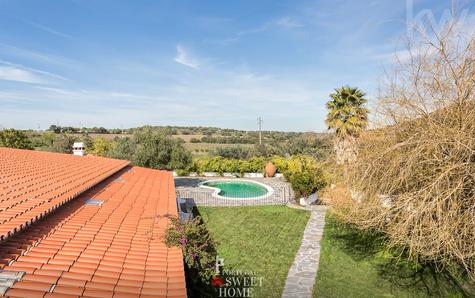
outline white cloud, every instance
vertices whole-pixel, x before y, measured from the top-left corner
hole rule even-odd
[[[60,80],[64,81],[67,79],[59,75],[44,71],[23,66],[23,65],[16,64],[5,61],[0,60],[0,80],[14,81],[26,83],[41,84],[47,84],[54,81]]]
[[[70,39],[73,37],[69,35],[55,30],[51,28],[41,24],[33,22],[27,21],[25,22],[29,24],[31,24],[30,25],[48,33],[58,36],[63,38]]]
[[[136,87],[121,89],[85,89],[51,86],[27,86],[23,90],[18,88],[0,91],[0,102],[3,106],[0,116],[2,125],[18,127],[37,127],[38,123],[43,127],[50,125],[53,119],[59,119],[61,124],[77,125],[79,121],[88,126],[118,127],[121,123],[127,126],[136,126],[148,123],[156,123],[162,125],[185,125],[190,124],[255,129],[255,118],[259,116],[264,117],[267,129],[304,130],[320,129],[318,119],[324,118],[324,111],[319,109],[321,99],[325,98],[329,92],[313,82],[321,80],[315,78],[309,84],[298,78],[254,72],[246,67],[229,71],[218,68],[208,67],[201,70],[199,76],[192,73],[184,75],[182,70],[170,71],[177,78],[162,86],[154,85],[152,89],[144,85],[140,93],[134,93]],[[299,110],[298,115],[289,113],[290,110]],[[32,117],[28,111],[36,111],[36,115]],[[22,121],[17,120],[18,116]]]
[[[278,19],[273,19],[269,21],[265,22],[260,25],[256,27],[244,30],[239,31],[232,36],[227,38],[219,39],[206,39],[205,41],[215,44],[224,45],[229,45],[240,41],[243,37],[256,34],[262,33],[267,31],[274,30],[284,29],[289,31],[300,28],[305,26],[300,22],[294,18],[289,16],[285,16]]]
[[[40,91],[24,92],[23,94],[27,99],[32,93],[36,93],[38,98],[39,97],[49,100],[60,100],[64,102],[68,101],[73,102],[86,102],[95,103],[93,102],[113,103],[119,107],[125,105],[129,106],[131,105],[140,107],[143,103],[160,102],[166,102],[166,100],[159,96],[155,95],[133,93],[129,92],[89,89],[68,89],[40,86],[35,86],[34,88]],[[2,93],[0,93],[0,100],[3,98]]]
[[[276,24],[281,27],[287,29],[292,29],[304,26],[299,22],[293,18],[287,16],[281,18],[276,21]]]
[[[176,55],[174,59],[174,61],[185,66],[197,69],[199,68],[199,63],[195,58],[191,57],[189,53],[180,45],[176,45]]]
[[[21,82],[28,83],[44,83],[43,79],[39,76],[32,72],[22,69],[10,66],[0,66],[0,80],[4,80]]]
[[[82,65],[82,63],[56,55],[51,55],[27,49],[21,48],[8,44],[0,43],[0,54],[3,56],[12,56],[16,58],[20,58],[21,60],[34,61],[32,62],[44,63],[53,65],[57,65],[65,67],[77,67]]]

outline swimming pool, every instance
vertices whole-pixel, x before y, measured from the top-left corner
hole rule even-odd
[[[258,182],[247,180],[224,180],[209,180],[204,182],[200,184],[200,187],[209,188],[215,189],[214,195],[217,197],[226,198],[237,198],[241,199],[250,198],[254,199],[267,197],[269,195],[273,192],[272,188],[264,184]]]

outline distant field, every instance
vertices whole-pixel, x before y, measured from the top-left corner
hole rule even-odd
[[[122,137],[131,136],[131,134],[104,134],[94,133],[90,133],[89,136],[93,137],[91,138],[102,137],[106,139],[111,140],[112,140],[116,137]],[[200,135],[198,134],[196,135],[173,135],[172,137],[176,139],[180,138],[181,139],[188,143],[193,138],[201,139],[204,135]]]
[[[196,155],[204,155],[219,148],[230,147],[243,147],[250,148],[254,146],[253,144],[224,144],[204,143],[185,143],[185,148],[186,148]]]
[[[194,155],[205,155],[210,153],[218,148],[229,147],[242,147],[251,148],[255,145],[251,144],[227,144],[205,143],[190,143],[190,140],[193,138],[201,139],[204,135],[195,134],[193,135],[187,135],[181,134],[179,135],[173,135],[172,137],[177,139],[179,138],[184,140],[185,142],[184,146]],[[92,138],[102,137],[109,140],[113,140],[116,137],[123,137],[132,136],[129,134],[100,134],[93,133],[89,134]]]
[[[112,140],[116,137],[121,137],[132,136],[129,134],[105,134],[91,133],[88,135],[92,138],[102,137],[108,140]]]
[[[113,138],[117,137],[122,137],[131,136],[131,134],[106,134],[94,133],[90,133],[89,136],[93,137],[91,138],[102,137],[109,140],[115,139]],[[173,135],[172,137],[177,139],[180,138],[184,140],[186,142],[191,142],[189,141],[193,138],[201,139],[204,135],[201,135],[197,134],[195,135]]]
[[[205,136],[200,134],[190,135],[185,135],[182,134],[178,135],[172,135],[173,138],[178,138],[182,139],[186,142],[188,143],[193,138],[201,139],[201,138]]]
[[[189,150],[194,155],[210,155],[219,148],[233,148],[240,147],[253,149],[258,140],[258,131],[250,131],[229,129],[225,129],[210,127],[192,127],[162,126],[154,128],[165,128],[168,132],[173,133],[172,138],[183,140],[185,148]],[[318,139],[327,141],[331,135],[327,133],[303,132],[266,131],[262,131],[262,140],[264,144],[271,144],[280,148],[281,144],[286,143],[304,148],[316,148],[323,145],[318,142]],[[76,127],[67,127],[55,126],[49,131],[62,132],[72,135],[75,139],[79,140],[83,137],[83,133],[88,132],[90,137],[95,138],[101,137],[111,141],[117,138],[131,137],[134,128],[123,130],[116,129],[94,128],[81,129]],[[39,143],[42,143],[41,136],[44,131],[31,131],[32,135],[37,138]],[[190,143],[193,138],[200,140],[205,137],[212,137],[206,140],[213,143]],[[242,144],[238,142],[249,143],[251,144]],[[101,132],[103,133],[95,133],[91,131]],[[114,133],[121,131],[125,133]]]

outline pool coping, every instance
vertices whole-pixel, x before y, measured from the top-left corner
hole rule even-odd
[[[216,198],[227,200],[248,200],[263,199],[269,197],[274,193],[274,189],[270,186],[260,182],[254,181],[254,180],[234,178],[235,179],[210,179],[199,183],[198,186],[201,188],[209,189],[213,190],[213,192],[212,196]],[[257,184],[263,187],[267,190],[267,193],[264,195],[253,197],[238,198],[226,197],[219,195],[220,189],[216,187],[209,186],[203,185],[208,182],[212,182],[213,181],[238,181],[252,183]]]

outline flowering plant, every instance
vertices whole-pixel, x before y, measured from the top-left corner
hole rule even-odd
[[[170,221],[165,234],[165,244],[169,247],[175,246],[181,248],[183,252],[185,262],[188,268],[196,274],[204,284],[210,284],[212,277],[216,274],[215,269],[215,262],[217,254],[215,248],[215,244],[200,217],[198,216],[191,220],[183,223],[176,217],[169,217]]]

